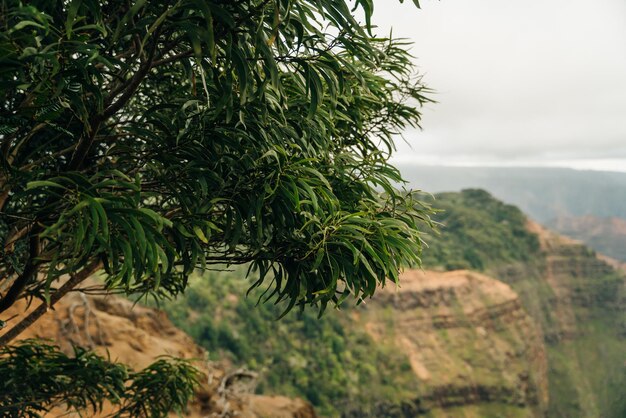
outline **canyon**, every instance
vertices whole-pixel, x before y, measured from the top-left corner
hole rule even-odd
[[[626,276],[621,263],[593,251],[580,242],[554,233],[528,218],[516,208],[498,201],[484,191],[471,190],[437,196],[437,204],[445,210],[438,220],[443,225],[441,235],[426,238],[429,246],[424,253],[424,270],[405,270],[398,284],[390,282],[373,297],[357,305],[348,299],[340,311],[329,309],[318,319],[314,310],[294,311],[277,321],[284,308],[270,304],[257,304],[262,288],[244,296],[249,285],[239,270],[194,276],[184,296],[161,306],[164,310],[142,306],[117,296],[87,296],[75,293],[66,298],[22,337],[53,338],[68,352],[73,344],[86,346],[136,368],[144,367],[162,353],[195,360],[204,377],[188,415],[194,417],[300,418],[343,417],[517,418],[620,418],[626,415],[626,401],[622,393],[626,383]]]

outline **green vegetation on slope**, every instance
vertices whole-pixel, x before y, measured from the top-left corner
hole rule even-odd
[[[532,395],[520,391],[515,378],[532,370],[524,352],[528,335],[521,335],[516,323],[509,328],[497,317],[487,321],[496,327],[487,338],[472,326],[460,325],[449,330],[429,323],[448,313],[462,324],[469,319],[460,304],[459,295],[443,292],[452,300],[450,310],[415,306],[396,310],[393,303],[367,301],[367,306],[353,307],[348,301],[344,312],[329,310],[319,319],[314,311],[292,312],[277,322],[283,307],[269,304],[256,305],[260,291],[256,291],[247,298],[243,296],[247,285],[236,272],[211,272],[199,280],[192,280],[184,297],[167,304],[165,308],[175,323],[187,332],[201,345],[208,349],[212,360],[229,359],[233,367],[245,366],[260,373],[258,393],[300,396],[313,403],[320,415],[326,417],[365,418],[369,417],[406,418],[422,415],[433,418],[446,417],[448,408],[469,403],[465,416],[469,418],[536,417]],[[426,363],[441,356],[441,364],[428,366],[431,373],[440,374],[428,382],[421,382],[409,362],[407,348],[399,343],[401,335],[410,336],[404,343],[436,349],[445,348],[446,352],[427,356]],[[496,344],[504,357],[504,351],[515,352],[506,369],[493,364],[500,358],[489,349],[490,344]],[[470,294],[475,303],[492,306],[491,298],[477,291]],[[475,370],[471,376],[454,378],[468,368]],[[416,327],[411,325],[414,318],[421,318],[423,325]],[[430,334],[424,328],[431,327],[434,334]],[[207,280],[211,282],[210,288],[203,285]]]
[[[517,261],[526,262],[537,257],[539,246],[538,238],[526,229],[526,217],[518,208],[498,201],[485,191],[478,189],[468,189],[458,193],[445,193],[437,195],[433,205],[442,211],[434,218],[443,225],[441,234],[427,240],[429,247],[424,253],[423,260],[424,266],[428,268],[440,266],[447,270],[462,269],[484,270],[488,267],[503,263]]]
[[[450,167],[440,166],[422,166],[411,164],[402,164],[398,167],[411,186],[435,193],[457,191],[469,187],[486,189],[496,197],[507,203],[517,206],[532,219],[537,221],[555,231],[582,241],[587,245],[604,254],[626,262],[626,173],[614,172],[585,171],[561,168]]]
[[[589,418],[593,417],[622,418],[626,415],[626,399],[623,388],[626,384],[626,368],[623,361],[626,356],[626,315],[624,290],[625,282],[624,275],[596,257],[595,252],[580,244],[556,244],[549,250],[540,250],[538,236],[526,230],[526,218],[519,209],[502,203],[483,190],[470,189],[457,193],[443,193],[436,196],[434,206],[445,210],[435,219],[442,224],[440,236],[431,237],[424,259],[424,267],[445,269],[470,268],[483,271],[509,284],[519,295],[526,310],[542,328],[548,351],[550,402],[548,414],[549,418]]]
[[[341,412],[358,407],[367,410],[383,399],[392,403],[415,396],[417,391],[415,377],[405,356],[382,344],[375,343],[365,330],[350,327],[349,311],[328,310],[319,320],[315,311],[291,312],[277,322],[285,306],[268,303],[255,305],[261,292],[252,292],[248,298],[243,296],[250,283],[240,279],[244,274],[209,272],[201,280],[192,280],[184,296],[165,305],[165,309],[176,324],[188,333],[216,359],[229,358],[235,366],[245,366],[260,372],[259,393],[304,397],[314,405],[323,417],[339,416]]]

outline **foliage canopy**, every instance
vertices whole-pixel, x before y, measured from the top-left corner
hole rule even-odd
[[[49,297],[57,278],[86,269],[105,268],[107,289],[172,295],[184,289],[188,273],[209,264],[250,263],[261,282],[271,271],[273,295],[298,303],[338,301],[337,291],[368,297],[387,276],[396,279],[399,266],[420,261],[419,222],[428,218],[411,197],[394,189],[401,176],[387,161],[393,146],[391,136],[407,126],[417,126],[420,115],[414,104],[426,102],[420,80],[415,78],[405,42],[370,35],[371,26],[359,26],[346,1],[245,1],[165,0],[137,1],[129,8],[127,1],[4,1],[0,25],[2,170],[0,179],[3,240],[0,280],[7,289],[0,300],[0,312],[21,296]],[[371,1],[358,1],[369,23],[372,10]]]
[[[1,0],[0,9],[0,315],[21,298],[39,298],[44,302],[37,310],[0,337],[0,345],[6,344],[55,302],[91,274],[104,269],[105,291],[166,297],[184,291],[190,272],[213,265],[248,264],[256,286],[266,286],[265,300],[288,301],[286,311],[295,306],[337,304],[346,296],[368,297],[388,278],[397,280],[400,266],[420,263],[420,225],[429,223],[428,208],[395,186],[403,180],[388,161],[393,149],[392,136],[419,122],[418,106],[428,101],[419,77],[414,73],[405,41],[373,35],[371,0],[344,1],[330,0],[56,0]],[[365,18],[364,26],[353,17],[357,8]]]
[[[59,351],[57,347],[37,340],[24,340],[13,346],[0,347],[0,391],[0,414],[4,417],[36,417],[56,406],[63,406],[71,411],[80,411],[90,407],[94,410],[101,411],[105,400],[119,406],[108,417],[153,417],[162,416],[168,411],[184,410],[200,374],[184,360],[163,358],[137,373],[120,364],[114,363],[82,348],[77,348],[71,357]]]

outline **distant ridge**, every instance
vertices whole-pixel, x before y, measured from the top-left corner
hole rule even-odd
[[[550,168],[460,167],[413,165],[404,163],[396,165],[408,181],[410,187],[433,193],[448,191],[459,191],[466,188],[483,188],[504,202],[516,205],[532,218],[541,223],[553,223],[555,219],[562,217],[577,217],[591,215],[598,217],[616,217],[626,219],[626,173],[618,172],[584,171],[562,168]]]

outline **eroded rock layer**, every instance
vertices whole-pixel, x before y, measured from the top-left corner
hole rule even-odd
[[[541,335],[536,325],[524,310],[517,295],[508,285],[482,274],[463,270],[444,273],[414,270],[403,274],[400,287],[390,286],[380,292],[359,315],[357,320],[363,324],[374,339],[382,344],[393,344],[408,356],[412,370],[419,380],[420,390],[414,401],[401,405],[381,405],[375,413],[391,417],[410,417],[420,413],[435,417],[485,417],[494,408],[508,416],[533,417],[543,416],[548,400],[546,353]]]

